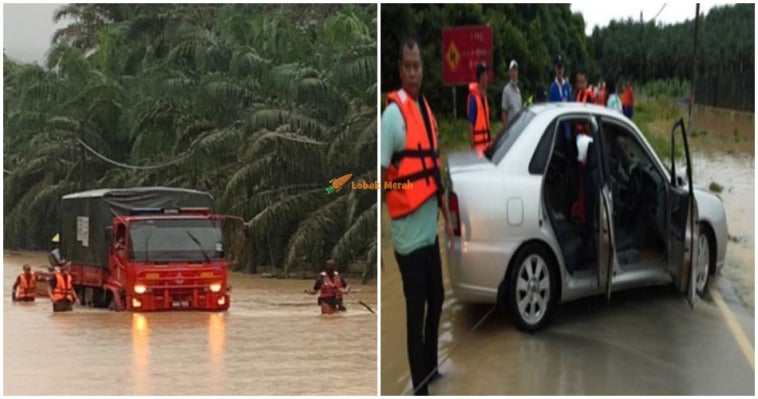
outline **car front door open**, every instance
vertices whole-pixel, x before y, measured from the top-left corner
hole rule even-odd
[[[669,270],[673,277],[675,285],[680,292],[685,293],[690,307],[694,307],[696,277],[694,271],[694,258],[693,254],[697,253],[698,219],[698,211],[693,192],[691,161],[687,137],[683,121],[681,117],[674,125],[671,132],[671,161],[667,219],[668,217],[668,239],[667,258]],[[681,132],[686,166],[686,177],[683,181],[677,178],[676,169],[676,132],[678,127]]]

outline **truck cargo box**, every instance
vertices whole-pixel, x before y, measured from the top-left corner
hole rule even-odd
[[[64,257],[76,264],[103,267],[108,267],[109,243],[106,238],[106,228],[112,226],[114,216],[129,216],[133,210],[141,208],[169,208],[196,207],[209,208],[213,213],[214,207],[213,197],[207,192],[185,189],[161,187],[139,187],[141,188],[101,189],[69,194],[62,197],[61,208],[61,250]]]

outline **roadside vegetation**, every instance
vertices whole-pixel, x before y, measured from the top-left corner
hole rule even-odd
[[[382,25],[381,90],[385,93],[398,87],[397,55],[400,39],[414,36],[421,44],[424,61],[423,92],[432,105],[439,123],[441,154],[469,148],[467,135],[466,108],[467,89],[463,85],[453,89],[442,82],[441,32],[444,27],[471,25],[487,25],[492,29],[494,81],[488,87],[493,135],[500,132],[500,101],[502,88],[508,79],[508,63],[512,58],[519,62],[519,83],[524,99],[533,93],[539,83],[547,85],[553,80],[553,60],[560,53],[563,57],[567,75],[573,83],[573,73],[580,69],[585,70],[590,83],[595,84],[610,77],[618,81],[630,79],[634,82],[635,98],[634,120],[661,158],[670,158],[670,129],[677,118],[684,117],[687,123],[687,104],[690,92],[693,59],[694,5],[692,9],[693,17],[681,23],[666,25],[632,19],[613,21],[585,36],[585,23],[581,14],[572,13],[569,4],[499,4],[473,5],[406,4],[382,8],[382,19],[397,22]],[[709,82],[726,75],[737,77],[754,74],[754,4],[716,6],[700,17],[697,76]],[[693,131],[689,134],[692,152],[752,156],[754,139],[753,113],[714,109],[698,105],[695,109]],[[732,97],[752,97],[753,84],[736,89],[747,92]],[[731,96],[732,85],[721,85],[718,96]]]
[[[329,180],[352,172],[353,179],[376,180],[376,6],[332,5],[70,4],[59,9],[54,18],[70,17],[75,21],[57,32],[45,65],[20,64],[4,55],[4,248],[47,249],[60,224],[58,207],[62,194],[104,187],[169,186],[209,191],[216,199],[219,213],[242,216],[248,245],[238,269],[253,273],[263,268],[283,277],[298,271],[319,271],[326,258],[336,258],[341,267],[357,262],[364,263],[365,277],[374,276],[376,247],[376,192],[347,190],[328,197],[325,192]],[[236,240],[242,232],[230,235]]]

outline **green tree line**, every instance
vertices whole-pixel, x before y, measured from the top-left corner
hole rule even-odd
[[[399,45],[402,38],[411,37],[417,39],[421,46],[424,63],[424,74],[422,90],[431,103],[441,112],[452,114],[453,104],[452,90],[442,85],[442,29],[448,27],[471,25],[488,25],[492,31],[494,80],[488,90],[488,97],[499,103],[501,89],[508,79],[508,63],[514,58],[519,64],[519,79],[524,93],[532,93],[539,83],[547,84],[551,78],[553,61],[559,53],[563,56],[567,72],[590,63],[590,55],[584,33],[585,25],[581,14],[572,13],[568,4],[555,5],[533,4],[435,4],[405,5],[385,5],[381,6],[382,28],[382,47],[381,52],[382,92],[399,88],[398,61]],[[458,115],[465,115],[466,88],[460,88],[455,99]]]
[[[56,32],[45,66],[17,63],[4,55],[4,239],[6,248],[47,249],[50,238],[59,228],[59,199],[64,194],[96,188],[162,185],[203,190],[214,194],[220,213],[242,216],[247,240],[243,261],[236,267],[255,273],[260,265],[275,265],[283,275],[296,271],[321,269],[324,259],[333,257],[343,266],[356,260],[365,262],[367,275],[373,273],[376,250],[376,193],[348,189],[327,197],[325,189],[330,179],[352,172],[354,180],[376,180],[376,8],[372,6],[330,5],[71,4],[57,10],[55,20],[70,16],[74,22]]]
[[[665,25],[639,20],[612,21],[604,28],[595,28],[590,36],[585,35],[585,21],[580,13],[572,13],[569,4],[442,4],[409,5],[382,5],[381,89],[385,92],[399,87],[398,62],[399,42],[406,37],[414,37],[420,42],[424,61],[424,81],[422,91],[440,112],[452,113],[454,99],[449,88],[442,85],[442,28],[469,25],[488,25],[492,30],[495,81],[490,84],[488,96],[499,109],[500,91],[509,78],[507,68],[510,60],[515,59],[519,64],[519,81],[526,98],[533,93],[538,84],[548,85],[554,77],[553,61],[559,54],[563,57],[566,73],[573,83],[572,75],[578,70],[584,70],[592,83],[607,79],[631,79],[639,84],[660,80],[689,81],[692,73],[695,5],[692,5],[692,19],[681,23]],[[754,74],[754,4],[738,4],[711,8],[700,20],[698,43],[699,77],[736,73]],[[465,115],[466,88],[457,89],[456,106],[459,115]]]
[[[601,29],[596,27],[589,38],[588,43],[593,60],[597,60],[600,70],[612,74],[621,75],[642,81],[679,78],[680,79],[691,80],[693,62],[695,25],[695,5],[692,5],[692,17],[685,22],[667,25],[657,24],[653,21],[637,20],[611,21],[609,25]],[[701,11],[698,29],[698,77],[722,76],[733,74],[754,74],[754,33],[755,15],[754,4],[737,4],[726,6],[718,6],[711,9],[704,16]]]

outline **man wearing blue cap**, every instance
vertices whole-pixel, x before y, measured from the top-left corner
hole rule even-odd
[[[567,102],[572,101],[572,94],[568,80],[564,76],[564,72],[563,63],[561,55],[558,55],[555,61],[555,67],[556,77],[550,87],[548,102]],[[570,138],[570,130],[567,123],[563,123],[564,136],[568,141]]]
[[[564,78],[564,72],[563,63],[561,55],[558,56],[555,61],[555,67],[556,77],[551,85],[549,93],[549,102],[565,102],[572,101],[572,95],[568,79]]]

